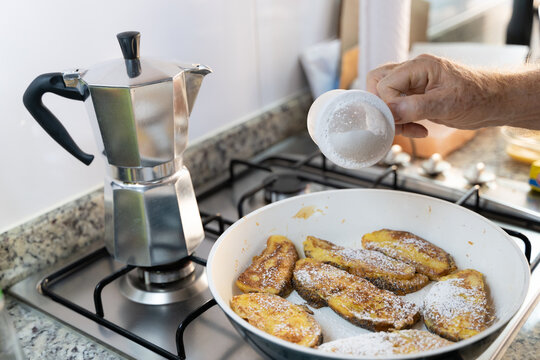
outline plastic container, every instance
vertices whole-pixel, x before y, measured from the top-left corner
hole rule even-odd
[[[2,292],[0,289],[0,360],[20,360],[24,359],[23,354],[18,342],[17,336],[5,307],[5,303]]]
[[[391,111],[385,103],[375,95],[361,90],[332,90],[318,97],[312,105],[308,114],[308,130],[312,139],[318,146],[323,154],[334,163],[345,168],[354,169],[370,166],[378,162],[384,157],[391,147],[395,132],[394,121]]]
[[[507,154],[514,159],[524,163],[531,164],[535,161],[540,159],[540,131],[536,130],[531,130],[506,126],[502,126],[501,131],[507,143],[506,150]]]
[[[540,192],[540,160],[536,160],[531,164],[529,176],[529,184],[532,190],[539,192]]]

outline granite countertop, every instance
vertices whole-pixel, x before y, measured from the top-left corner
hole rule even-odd
[[[23,226],[0,236],[0,287],[6,287],[39,270],[49,267],[59,258],[65,258],[76,250],[80,250],[98,240],[96,234],[102,231],[102,223],[92,216],[84,216],[102,211],[102,194],[98,191],[60,209],[57,213],[44,215],[32,225]],[[8,311],[13,321],[27,359],[126,359],[110,349],[91,340],[79,332],[24,304],[7,295],[6,298]],[[504,143],[498,129],[486,129],[479,131],[476,138],[447,158],[455,165],[466,165],[474,161],[481,160],[499,175],[525,181],[528,177],[528,166],[511,160],[504,152]],[[305,121],[305,114],[310,103],[309,97],[304,97],[280,107],[277,112],[261,115],[257,121],[241,125],[240,131],[254,136],[269,133],[268,128],[256,130],[262,122],[273,127],[272,133],[280,133],[278,137],[261,141],[258,146],[265,147],[301,129]],[[223,170],[221,167],[231,155],[241,153],[241,147],[252,148],[253,144],[249,143],[239,144],[230,133],[219,135],[219,139],[207,140],[205,149],[201,146],[193,151],[193,166],[198,168],[202,181]],[[540,307],[538,305],[502,359],[537,359],[540,352]],[[294,120],[287,123],[294,128],[284,129],[270,119],[281,111],[281,115],[294,113]],[[58,242],[58,236],[49,228],[37,235],[36,227],[52,225],[65,227],[56,231],[67,237],[70,243]],[[38,252],[51,254],[44,261]],[[217,154],[208,150],[218,148]],[[202,163],[206,168],[200,168]]]
[[[19,338],[19,343],[22,348],[27,359],[60,359],[69,360],[82,359],[118,360],[125,358],[97,343],[70,327],[66,326],[46,315],[20,302],[9,296],[6,296],[8,312],[10,315]]]
[[[506,142],[501,132],[500,128],[486,128],[478,131],[473,139],[460,148],[449,155],[446,160],[450,162],[455,167],[465,168],[476,163],[476,162],[481,161],[485,163],[487,168],[495,173],[499,177],[511,179],[519,181],[528,182],[529,174],[529,165],[515,160],[506,154]]]

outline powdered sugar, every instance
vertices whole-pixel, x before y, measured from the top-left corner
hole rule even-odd
[[[283,279],[278,278],[279,274],[277,267],[270,267],[266,269],[261,273],[262,277],[261,284],[262,288],[277,288],[283,280]]]
[[[432,256],[438,256],[433,250],[434,246],[425,240],[414,236],[405,236],[409,233],[401,232],[398,234],[401,236],[395,238],[400,244],[404,245],[412,250],[428,254]],[[393,243],[382,243],[383,249],[385,254],[391,257],[396,258],[402,257],[404,254],[404,250],[402,246],[393,246]],[[366,248],[370,249],[372,245],[377,246],[379,244],[374,244],[368,243]]]
[[[393,118],[391,112],[383,101],[373,94],[357,90],[349,91],[333,91],[319,97],[312,106],[308,115],[308,127],[310,134],[321,150],[329,159],[341,166],[349,168],[359,168],[372,165],[381,159],[390,148],[394,134]]]
[[[342,274],[342,279],[346,279],[350,282],[354,282],[356,278],[352,275],[343,271],[342,272],[343,274],[336,273],[336,268],[327,264],[321,264],[318,266],[311,266],[308,262],[307,266],[300,267],[295,268],[293,275],[296,282],[306,289],[316,289],[319,294],[323,297],[327,297],[337,292],[341,291],[344,288],[337,285],[345,284],[345,281],[339,281]]]
[[[428,276],[431,280],[435,280],[455,270],[455,264],[452,257],[442,249],[435,245],[409,232],[384,229],[363,236],[362,243],[365,248],[379,251],[390,257],[407,263],[416,267],[416,271],[421,274]]]
[[[336,340],[332,342],[324,343],[317,348],[323,351],[352,355],[375,356],[389,355],[393,354],[393,344],[388,338],[387,333],[371,333],[369,334],[363,334],[359,336]]]
[[[361,356],[384,356],[396,354],[406,354],[429,350],[453,344],[443,339],[438,336],[425,331],[413,330],[402,330],[389,333],[382,332],[365,334],[358,336],[341,339],[320,345],[319,349],[324,351],[345,354]]]
[[[345,311],[354,315],[352,321],[356,323],[364,321],[368,321],[361,326],[368,326],[380,324],[382,328],[401,328],[412,325],[419,310],[415,304],[408,302],[388,291],[379,289],[368,281],[326,264],[317,261],[301,260],[297,265],[293,273],[295,283],[309,293],[315,294],[328,303],[331,308],[336,309],[336,307],[346,309]]]
[[[480,331],[484,329],[489,316],[487,298],[485,292],[479,288],[467,286],[465,280],[460,278],[453,278],[436,283],[431,289],[424,301],[424,316],[430,319],[436,323],[443,322],[463,322],[462,318],[466,318],[467,329]]]
[[[320,337],[322,332],[321,328],[311,316],[307,314],[303,308],[284,299],[275,295],[263,293],[250,293],[234,296],[231,302],[231,306],[236,313],[254,326],[262,330],[288,341],[309,346],[317,345],[317,341]]]
[[[414,324],[415,315],[419,312],[419,308],[415,304],[404,300],[400,297],[388,291],[379,289],[367,281],[362,286],[354,285],[335,295],[334,299],[342,296],[346,299],[352,299],[352,303],[348,306],[348,310],[353,313],[355,318],[359,320],[366,320],[372,323],[386,324],[391,323],[393,328],[400,329]]]
[[[401,275],[409,273],[414,276],[415,268],[407,264],[389,257],[377,251],[362,249],[342,248],[335,250],[335,253],[341,256],[348,261],[361,261],[367,265],[377,269],[381,269],[381,272],[388,273],[392,273]]]
[[[252,262],[248,267],[238,278],[237,284],[244,292],[259,291],[279,294],[290,288],[290,276],[295,263],[298,257],[294,244],[284,237],[275,235],[268,238],[267,246],[260,255],[254,257]]]

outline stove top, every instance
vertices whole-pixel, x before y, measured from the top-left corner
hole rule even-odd
[[[540,260],[540,197],[530,192],[527,185],[504,179],[493,179],[481,186],[470,186],[460,169],[445,168],[443,173],[427,175],[426,168],[433,168],[419,162],[403,167],[396,160],[403,162],[403,155],[387,160],[387,164],[356,171],[346,171],[327,162],[307,135],[286,140],[249,161],[232,160],[228,177],[220,179],[198,191],[199,206],[205,227],[206,237],[189,262],[183,264],[181,274],[164,268],[157,271],[146,271],[115,262],[102,247],[91,249],[87,255],[61,263],[51,269],[27,278],[10,289],[11,294],[95,339],[128,357],[150,359],[263,359],[237,333],[219,308],[215,306],[208,288],[204,271],[205,261],[214,242],[227,226],[243,215],[266,204],[289,196],[335,188],[366,187],[377,186],[421,193],[459,202],[493,220],[509,233],[528,256],[533,270]],[[492,358],[484,349],[492,349],[510,338],[509,325],[501,337],[498,333],[459,354],[450,354],[453,359],[475,359],[483,352],[486,359]],[[533,300],[538,288],[531,288],[529,299]],[[540,281],[531,281],[532,286],[540,287]],[[178,285],[172,292],[168,284]]]

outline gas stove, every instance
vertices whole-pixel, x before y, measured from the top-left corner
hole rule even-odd
[[[540,288],[540,271],[534,271],[540,260],[540,197],[530,192],[527,185],[506,179],[496,179],[479,163],[471,169],[453,169],[437,155],[425,162],[414,161],[394,147],[382,164],[361,170],[349,171],[337,167],[326,160],[307,136],[303,135],[285,140],[250,160],[231,160],[228,174],[196,191],[205,231],[206,238],[193,255],[177,263],[157,268],[137,268],[114,261],[103,247],[96,247],[83,256],[60,263],[56,267],[30,277],[12,287],[9,292],[16,297],[82,332],[125,356],[138,359],[261,359],[266,357],[254,350],[234,329],[213,299],[208,289],[204,268],[207,257],[214,242],[225,229],[240,217],[268,203],[299,194],[339,188],[380,187],[425,194],[456,202],[470,208],[491,219],[510,234],[529,259],[533,275],[527,303],[533,308]],[[494,359],[504,351],[530,309],[524,307],[505,329],[459,353],[449,354],[451,359]]]

